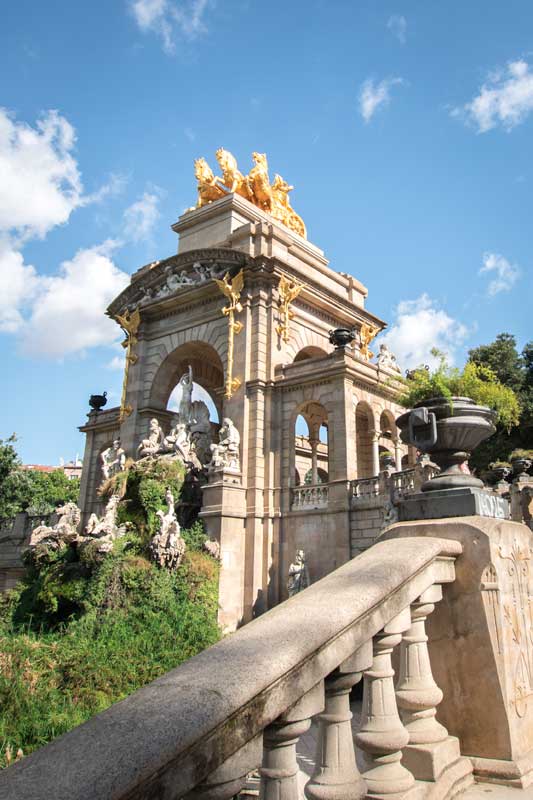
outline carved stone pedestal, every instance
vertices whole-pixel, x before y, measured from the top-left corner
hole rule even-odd
[[[444,597],[428,620],[429,651],[434,678],[444,695],[437,712],[440,722],[460,741],[461,753],[472,761],[475,776],[482,780],[522,787],[533,784],[533,552],[531,532],[526,526],[510,521],[471,516],[394,524],[382,538],[425,536],[454,539],[463,545],[463,554],[455,561],[456,580],[444,588]],[[454,747],[445,740],[427,755],[428,763],[434,758],[433,770],[438,768],[439,746]],[[409,754],[404,753],[404,763],[408,764]]]
[[[199,516],[204,522],[209,538],[218,541],[220,545],[221,566],[219,584],[219,623],[225,632],[233,632],[243,620],[244,612],[243,606],[245,557],[245,543],[246,491],[241,482],[241,474],[234,471],[219,470],[210,474],[209,481],[203,488],[203,505]]]

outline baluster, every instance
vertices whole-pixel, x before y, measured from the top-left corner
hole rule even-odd
[[[444,740],[448,734],[446,729],[435,718],[437,705],[442,701],[443,693],[435,682],[432,673],[427,643],[428,638],[425,632],[425,620],[435,607],[435,603],[442,599],[442,587],[438,584],[434,584],[411,605],[411,626],[404,635],[401,645],[399,680],[396,689],[396,696],[403,723],[409,734],[409,744],[429,744]]]
[[[225,761],[184,797],[184,800],[228,800],[238,794],[245,785],[248,774],[257,767],[261,760],[262,733],[245,745]]]
[[[299,800],[298,780],[299,769],[296,757],[296,747],[299,737],[310,729],[312,717],[324,709],[324,683],[323,680],[301,698],[298,702],[266,728],[263,735],[263,763],[259,771],[261,777],[260,800]]]
[[[364,673],[363,713],[361,729],[356,736],[356,743],[364,753],[364,759],[368,769],[363,772],[363,778],[367,782],[369,798],[400,798],[414,783],[414,776],[400,763],[402,756],[401,750],[407,744],[409,736],[400,719],[397,707],[393,681],[394,671],[391,664],[392,649],[401,642],[402,634],[410,625],[410,615],[408,607],[387,624],[373,639],[373,662],[370,670]]]
[[[460,755],[459,739],[448,735],[447,729],[436,720],[436,707],[442,699],[442,692],[435,682],[432,673],[427,643],[428,639],[425,630],[425,620],[434,609],[435,605],[442,597],[442,587],[436,583],[423,593],[411,606],[412,623],[402,641],[400,657],[400,675],[397,688],[397,700],[401,716],[409,736],[409,743],[403,748],[402,761],[417,780],[450,783],[451,778],[444,778],[447,771],[457,786],[460,782],[464,788],[472,782],[472,766],[470,760]]]
[[[351,724],[352,714],[350,710],[350,690],[361,678],[363,671],[369,668],[372,663],[372,648],[370,640],[325,679],[325,711],[318,716],[319,730],[314,772],[305,789],[305,796],[311,800],[359,800],[366,796],[366,785],[360,774],[356,765]]]

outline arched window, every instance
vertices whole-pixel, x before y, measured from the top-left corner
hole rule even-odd
[[[297,482],[303,474],[305,484],[329,482],[328,443],[327,412],[321,404],[311,401],[301,407],[295,421],[294,436],[295,451],[294,456],[294,485],[299,485]]]

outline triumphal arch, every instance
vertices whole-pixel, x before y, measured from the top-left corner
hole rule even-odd
[[[288,567],[297,551],[304,549],[311,582],[334,570],[353,555],[350,481],[378,475],[380,454],[387,451],[399,470],[408,453],[398,439],[394,420],[401,411],[394,402],[398,370],[393,357],[383,345],[376,361],[370,343],[386,324],[365,308],[367,290],[357,278],[331,268],[322,250],[307,239],[305,225],[288,200],[291,188],[278,174],[271,182],[265,155],[254,153],[252,171],[243,176],[230,153],[216,151],[222,174],[217,178],[205,160],[197,159],[198,202],[171,227],[179,236],[177,254],[141,267],[107,310],[125,332],[125,372],[120,407],[91,412],[85,425],[86,445],[80,504],[85,515],[98,508],[97,490],[110,453],[133,459],[172,451],[204,474],[201,515],[210,536],[221,544],[220,620],[228,629],[286,598]],[[193,385],[204,399],[194,401]],[[170,403],[179,385],[177,406]],[[212,409],[206,425],[205,407]]]

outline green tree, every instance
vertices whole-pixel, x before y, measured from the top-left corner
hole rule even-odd
[[[21,468],[21,463],[14,445],[17,437],[13,434],[6,440],[0,440],[0,519],[12,517],[22,509],[22,500],[27,494],[29,482],[27,475]]]
[[[517,394],[521,409],[519,424],[508,432],[502,425],[498,425],[496,433],[478,447],[471,459],[471,465],[480,470],[486,469],[492,461],[507,459],[511,451],[516,448],[533,449],[533,342],[527,343],[520,354],[517,349],[515,337],[508,333],[500,333],[492,343],[480,346],[469,351],[469,360],[481,365],[490,367],[503,384],[513,389]]]
[[[69,501],[78,502],[80,482],[78,478],[68,478],[62,469],[58,469],[47,473],[34,470],[28,470],[28,484],[27,493],[24,497],[23,501],[29,514],[37,515],[51,513],[57,506]]]

